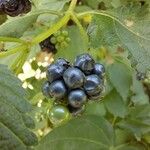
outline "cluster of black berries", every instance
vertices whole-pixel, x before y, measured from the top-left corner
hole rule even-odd
[[[48,80],[44,83],[42,91],[43,91],[44,95],[50,98],[54,98],[55,101],[58,102],[64,103],[65,102],[70,112],[74,112],[82,110],[81,109],[87,101],[88,100],[90,100],[99,99],[101,95],[104,85],[104,80],[103,76],[105,71],[105,69],[103,65],[99,63],[95,63],[95,62],[92,57],[88,54],[82,54],[78,56],[77,56],[73,65],[72,65],[66,60],[62,58],[60,58],[54,63],[48,66],[47,71],[47,76]]]
[[[41,50],[45,52],[50,53],[56,54],[57,52],[57,50],[66,48],[69,44],[70,40],[69,36],[68,31],[64,30],[60,31],[59,31],[49,37],[40,43]]]
[[[13,17],[18,16],[20,14],[28,13],[31,9],[31,2],[28,0],[0,0],[0,14],[6,14]]]

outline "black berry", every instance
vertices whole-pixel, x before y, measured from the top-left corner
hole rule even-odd
[[[95,74],[102,78],[103,74],[105,73],[105,69],[103,65],[99,63],[96,63],[94,66],[93,74]]]
[[[103,90],[103,84],[102,79],[100,79],[97,75],[93,74],[95,75],[91,75],[87,76],[86,81],[84,85],[84,88],[87,94],[90,96],[96,95]]]
[[[48,66],[47,71],[47,77],[49,81],[49,82],[53,82],[54,80],[61,79],[65,70],[66,70],[66,67],[65,67],[61,65],[55,64],[50,64],[52,65]]]
[[[54,81],[54,82],[50,84],[49,91],[50,96],[57,100],[62,99],[64,98],[67,93],[67,90],[63,81],[61,80],[56,80],[58,81]]]
[[[73,89],[81,87],[84,83],[85,79],[85,77],[82,71],[76,68],[72,67],[69,68],[64,72],[63,77],[64,80],[66,85],[70,88]]]
[[[92,57],[88,54],[82,54],[78,56],[77,55],[74,65],[79,68],[86,74],[90,74],[93,69],[94,69],[94,65],[95,63]]]
[[[92,57],[88,54],[84,54],[77,56],[74,65],[72,65],[66,59],[62,58],[57,59],[56,62],[48,66],[47,71],[47,76],[48,80],[44,85],[42,90],[44,95],[54,98],[54,104],[57,104],[65,106],[69,109],[69,112],[73,115],[77,115],[82,113],[86,105],[85,105],[88,100],[98,100],[101,96],[104,86],[104,78],[103,74],[105,73],[105,69],[103,65],[98,63],[95,63]],[[59,32],[54,36],[58,36],[60,34]],[[67,32],[63,32],[63,34],[67,34]],[[55,40],[52,41],[55,42]]]
[[[3,12],[3,13],[13,17],[20,15],[18,14],[29,13],[27,12],[31,11],[31,2],[28,0],[0,0],[0,11]]]
[[[85,105],[85,103],[87,99],[87,97],[84,91],[79,89],[75,90],[74,90],[69,93],[68,97],[68,101],[71,106],[75,108],[80,108],[84,103]]]
[[[56,61],[56,64],[66,67],[69,67],[71,65],[69,63],[66,59],[60,58]]]

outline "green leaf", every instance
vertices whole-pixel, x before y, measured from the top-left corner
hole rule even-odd
[[[97,115],[104,116],[106,114],[106,110],[104,104],[101,102],[89,102],[86,106],[86,108],[84,114],[89,115]]]
[[[36,7],[36,11],[45,10],[47,10],[59,12],[63,9],[66,3],[70,1],[68,0],[63,0],[59,1],[55,0],[34,0],[35,2]],[[39,22],[43,24],[44,25],[49,26],[53,24],[56,19],[58,19],[58,16],[55,15],[55,16],[50,13],[49,14],[47,13],[43,14],[41,14],[38,18],[37,22]]]
[[[94,48],[100,48],[101,46],[105,46],[105,45],[107,46],[118,45],[119,47],[120,43],[120,42],[113,27],[113,19],[110,18],[105,16],[98,15],[94,15],[92,21],[89,26],[88,29],[88,33],[90,37],[90,45]]]
[[[125,117],[126,113],[127,115],[127,109],[125,104],[123,100],[119,94],[117,93],[115,89],[113,89],[108,95],[107,94],[103,100],[106,107],[110,113],[111,113],[116,117],[123,117],[121,118]]]
[[[132,73],[130,69],[127,65],[123,63],[116,62],[114,63],[110,65],[109,64],[108,71],[108,75],[109,79],[112,84],[116,89],[117,91],[123,99],[124,101],[128,101],[127,100],[128,95],[129,97],[130,87],[132,83],[132,77],[131,73]]]
[[[27,116],[28,112],[32,110],[30,105],[25,98],[26,95],[25,92],[21,86],[21,82],[15,77],[12,74],[7,68],[6,66],[2,65],[0,65],[0,138],[1,136],[0,145],[0,149],[10,150],[26,150],[28,146],[29,147],[33,145],[37,144],[37,140],[36,135],[32,133],[28,127],[32,128],[34,125],[33,121],[30,120],[32,119]]]
[[[145,146],[139,145],[138,144],[136,145],[131,146],[128,144],[123,144],[125,145],[120,145],[117,147],[115,148],[118,150],[147,150],[143,147]]]
[[[109,122],[104,119],[103,118],[98,116],[91,115],[89,116],[84,116],[72,120],[68,123],[62,126],[56,128],[43,138],[39,144],[36,149],[39,150],[43,149],[44,150],[50,150],[48,149],[55,150],[75,150],[79,149],[84,150],[92,150],[90,149],[97,150],[145,150],[142,146],[138,145],[134,145],[127,143],[126,142],[117,144],[116,138],[114,137],[119,135],[115,134],[113,129]]]
[[[50,147],[51,149],[52,150],[68,150],[73,149],[71,150],[84,149],[89,150],[91,149],[98,150],[100,149],[107,150],[113,145],[114,141],[113,142],[114,135],[113,130],[111,126],[107,121],[100,117],[94,116],[86,116],[84,117],[78,118],[71,121],[67,124],[63,126],[59,127],[55,129],[46,136],[43,139],[37,148],[37,150],[42,150],[40,149],[49,150]]]
[[[102,3],[102,0],[95,0],[93,1],[89,0],[85,0],[85,3],[92,8],[97,9],[101,1]]]
[[[138,63],[137,65],[137,69],[143,72],[144,72],[148,69],[150,68],[150,54],[149,50],[150,46],[149,47],[150,37],[146,37],[146,35],[140,35],[140,33],[136,32],[136,34],[133,30],[132,32],[128,29],[124,27],[118,23],[115,23],[115,27],[116,33],[119,38],[123,44],[131,53]],[[142,34],[144,34],[143,32]]]
[[[128,131],[127,133],[126,131],[119,128],[116,128],[115,130],[116,140],[116,144],[119,145],[126,143],[128,141],[130,141],[134,139],[132,135],[132,133],[131,135]]]
[[[34,13],[27,15],[14,18],[11,18],[9,19],[4,23],[0,26],[0,36],[16,37],[21,37],[24,32],[35,22],[37,18],[40,13],[39,11],[38,13]]]
[[[133,81],[132,88],[133,96],[131,97],[131,101],[136,105],[150,104],[149,103],[149,99],[148,94],[147,96],[144,90],[144,88],[142,82],[138,81],[136,78],[136,73],[134,73],[133,76]]]
[[[112,45],[117,47],[121,45],[129,51],[137,62],[138,62],[137,69],[140,71],[145,71],[150,68],[150,53],[149,48],[150,50],[150,43],[149,45],[150,40],[149,27],[149,23],[148,21],[150,17],[149,15],[147,18],[140,18],[140,21],[134,20],[130,20],[127,18],[123,20],[119,19],[121,18],[119,17],[126,14],[121,14],[120,16],[120,13],[116,14],[119,15],[116,17],[103,13],[94,16],[91,24],[88,29],[88,30],[90,37],[91,46],[95,48],[98,48],[103,45],[112,46]]]
[[[44,0],[40,1],[42,0],[38,0],[35,2],[35,6],[36,4],[38,8],[39,9],[43,8],[41,9],[47,9],[52,10],[61,11],[66,3],[70,1],[68,0],[63,0],[59,1],[55,0]]]
[[[137,106],[130,108],[129,114],[125,117],[125,119],[119,122],[118,125],[120,127],[126,130],[127,131],[131,132],[139,141],[143,135],[149,132],[150,132],[150,106],[149,104],[147,105],[148,104],[144,105]]]

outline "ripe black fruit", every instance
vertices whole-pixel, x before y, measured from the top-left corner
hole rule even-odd
[[[101,92],[103,88],[103,85],[102,80],[96,75],[95,74],[87,76],[86,81],[84,85],[84,88],[86,92],[89,96],[92,96],[97,94]]]
[[[47,75],[48,81],[43,88],[44,90],[43,94],[50,96],[55,99],[55,104],[67,105],[67,107],[72,114],[72,115],[76,115],[84,111],[86,101],[89,100],[98,100],[101,96],[102,90],[103,92],[104,80],[104,74],[105,70],[103,65],[98,63],[95,63],[91,56],[88,54],[83,54],[79,56],[78,55],[75,62],[75,66],[70,64],[66,59],[60,58],[54,63],[48,66],[47,71]]]
[[[95,63],[92,57],[88,54],[82,54],[76,57],[74,65],[79,68],[86,74],[90,74],[93,69],[94,69],[94,65]]]
[[[66,67],[69,67],[71,65],[69,63],[66,59],[60,58],[56,61],[56,64]]]
[[[93,74],[94,74],[98,75],[101,79],[104,73],[105,73],[105,69],[103,65],[99,63],[96,63],[94,66]]]
[[[67,68],[63,66],[56,64],[50,64],[52,65],[48,66],[47,71],[47,77],[49,82],[53,82],[54,80],[61,79],[64,72]]]
[[[49,89],[50,91],[49,92],[50,96],[57,100],[62,99],[64,98],[67,93],[67,90],[63,81],[61,80],[56,80],[58,81],[54,81],[54,82],[50,84]]]
[[[86,102],[87,98],[87,97],[84,91],[79,89],[75,90],[74,90],[70,92],[68,96],[68,100],[69,104],[73,107],[78,108],[82,106],[84,106],[82,105]]]
[[[82,71],[76,68],[72,67],[69,68],[64,72],[63,77],[64,80],[66,85],[70,88],[73,89],[80,87],[82,87],[83,84],[85,80],[85,77]]]
[[[18,14],[28,13],[31,9],[31,2],[28,0],[0,0],[0,11],[3,12],[3,13],[13,17],[20,15]]]

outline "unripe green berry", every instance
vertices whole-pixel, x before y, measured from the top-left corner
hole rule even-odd
[[[64,48],[68,47],[68,43],[64,41],[60,43],[60,47],[63,48]]]
[[[68,35],[68,31],[64,31],[66,30],[62,31],[62,35],[67,37]]]
[[[56,31],[58,32],[54,33],[55,38],[56,37],[60,35],[62,33],[60,31]]]
[[[61,48],[59,47],[61,47],[59,43],[58,42],[55,46],[55,47],[57,50]]]
[[[53,108],[48,111],[48,117],[51,122],[54,126],[58,126],[64,123],[69,120],[70,116],[69,110],[65,107],[60,105],[56,106],[53,107]]]
[[[68,36],[65,40],[68,44],[71,40]]]
[[[61,36],[61,35],[57,37],[57,41],[60,42],[64,41],[64,36]]]
[[[50,40],[52,44],[56,44],[57,42],[55,37],[52,37]]]

